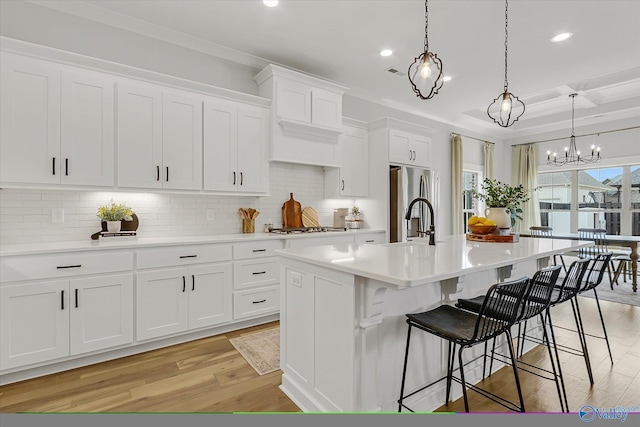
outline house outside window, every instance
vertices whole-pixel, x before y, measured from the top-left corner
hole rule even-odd
[[[539,173],[538,177],[541,218],[541,225],[551,226],[556,233],[575,232],[579,228],[605,228],[608,234],[640,235],[640,165],[625,166]]]

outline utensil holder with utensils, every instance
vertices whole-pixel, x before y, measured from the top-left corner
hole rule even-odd
[[[239,212],[242,219],[242,233],[255,233],[255,219],[259,215],[259,211],[252,208],[245,209],[240,207]]]

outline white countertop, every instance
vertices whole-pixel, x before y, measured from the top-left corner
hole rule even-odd
[[[586,246],[591,246],[593,242],[571,240],[531,238],[521,237],[519,242],[515,243],[481,242],[467,241],[465,235],[453,235],[445,237],[434,246],[418,241],[377,245],[365,244],[352,244],[332,245],[285,249],[276,251],[280,256],[348,273],[381,281],[403,287],[408,287],[471,274],[475,272],[511,265],[519,262],[538,259]]]
[[[258,233],[219,235],[186,236],[168,237],[139,237],[134,240],[94,240],[62,242],[17,244],[9,245],[0,245],[0,256],[13,256],[95,250],[128,249],[134,249],[148,247],[169,246],[195,244],[220,243],[232,243],[265,240],[280,240],[306,238],[315,238],[384,232],[384,230],[376,229],[354,229],[350,230],[292,234]]]

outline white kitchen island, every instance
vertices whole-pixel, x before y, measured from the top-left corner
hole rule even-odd
[[[548,266],[549,256],[592,244],[591,242],[554,239],[521,238],[518,243],[477,242],[467,241],[464,235],[446,236],[433,247],[417,241],[379,245],[359,244],[329,245],[276,251],[280,257],[281,291],[281,349],[282,389],[304,412],[395,412],[397,407],[407,329],[405,314],[434,308],[444,303],[454,303],[457,298],[473,297],[482,293],[492,284],[506,279],[532,275],[537,269]],[[429,334],[414,334],[409,360],[407,387],[409,391],[445,375],[446,368],[445,346],[440,339]],[[419,396],[419,400],[407,402],[420,411],[432,411],[444,403],[444,382]],[[481,376],[479,363],[469,365],[465,371],[469,382],[476,382]],[[460,387],[453,386],[453,398],[462,393]],[[473,351],[468,351],[465,360],[469,360]]]

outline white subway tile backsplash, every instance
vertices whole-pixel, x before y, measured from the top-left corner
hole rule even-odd
[[[0,189],[0,243],[5,244],[87,240],[94,233],[100,230],[100,221],[95,215],[99,205],[108,203],[112,199],[116,202],[129,204],[140,219],[139,235],[151,237],[167,236],[233,234],[242,232],[241,219],[238,212],[239,208],[256,208],[260,213],[256,220],[256,231],[261,231],[266,223],[272,223],[276,227],[282,227],[282,206],[292,192],[303,208],[311,205],[318,211],[320,223],[324,225],[332,225],[334,211],[324,202],[324,173],[322,167],[274,162],[270,164],[270,197],[245,197],[198,194],[179,194],[90,191],[34,190]],[[51,208],[64,208],[65,223],[51,224]],[[207,220],[207,209],[214,209],[215,220]],[[350,206],[345,200],[344,207]]]

